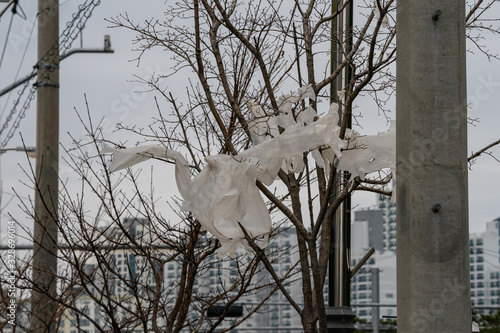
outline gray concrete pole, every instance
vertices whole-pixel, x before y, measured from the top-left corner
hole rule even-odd
[[[466,55],[465,34],[465,1],[447,0],[419,1],[415,0],[399,0],[397,6],[397,186],[397,270],[398,332],[405,333],[434,332],[471,332],[471,316],[469,258],[467,157]]]
[[[58,194],[59,120],[59,50],[58,43],[59,25],[59,9],[58,0],[39,0],[38,33],[38,72],[37,83],[38,87],[37,94],[36,175],[35,204],[34,238],[33,261],[33,281],[35,285],[31,301],[30,332],[56,332],[55,315],[57,304],[52,298],[56,295],[57,277],[57,216]]]
[[[379,272],[379,268],[371,268],[371,284],[372,288],[371,293],[371,302],[374,304],[379,304],[380,300],[380,293]],[[373,333],[379,333],[380,313],[380,306],[372,306],[372,319]]]

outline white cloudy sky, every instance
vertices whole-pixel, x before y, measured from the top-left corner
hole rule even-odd
[[[137,56],[131,51],[133,34],[122,29],[110,29],[104,18],[127,12],[138,21],[152,17],[159,17],[166,7],[164,1],[108,0],[96,8],[83,33],[83,46],[91,48],[102,47],[104,34],[111,35],[112,46],[115,50],[115,54],[75,54],[61,62],[60,113],[60,139],[63,145],[69,146],[69,133],[75,137],[82,137],[84,133],[76,118],[74,109],[85,112],[84,93],[88,99],[94,120],[104,118],[108,135],[117,138],[111,131],[118,121],[130,125],[146,126],[157,113],[152,94],[139,94],[145,87],[133,81],[135,76],[148,77],[153,72],[167,72],[171,65],[167,56],[159,50],[148,53],[139,65],[132,60]],[[469,151],[474,151],[491,142],[500,139],[500,67],[498,61],[489,62],[485,56],[478,52],[468,55],[468,95],[473,107],[469,115],[480,120],[469,132]],[[479,158],[469,174],[470,230],[474,232],[483,231],[485,223],[500,216],[500,203],[498,191],[500,187],[500,164],[487,155]],[[11,34],[0,69],[0,89],[13,82],[19,69],[19,77],[29,73],[36,60],[36,26],[32,38],[28,39],[36,14],[36,1],[19,1],[27,17],[26,21],[18,16],[14,18]],[[18,201],[12,197],[14,190],[25,198],[33,196],[30,190],[21,183],[29,180],[19,168],[30,169],[23,153],[9,152],[1,156],[1,177],[3,182],[2,211],[2,226],[7,219],[7,213],[11,213],[29,226],[29,222],[18,208]],[[35,107],[33,102],[14,137],[9,141],[8,148],[22,145],[19,132],[28,146],[35,146]],[[82,0],[61,0],[60,21],[62,30]],[[374,118],[364,117],[364,128],[358,130],[367,134],[385,130],[386,121],[382,117]],[[0,98],[0,108],[2,125],[16,95],[17,88],[8,100],[6,95]],[[376,198],[371,194],[355,195],[354,202],[360,208],[375,204]],[[3,49],[11,13],[7,12],[0,20],[0,44]],[[496,53],[500,53],[500,37],[489,36],[484,42]],[[161,188],[174,188],[173,178],[166,172],[166,176],[157,180],[166,185]],[[71,181],[72,175],[65,164],[61,162],[61,176]],[[500,17],[500,1],[495,5],[493,17]],[[27,55],[21,65],[20,61],[27,44]],[[174,89],[177,84],[166,82],[164,86]],[[500,159],[500,146],[492,150]],[[157,161],[156,170],[160,170],[162,164]],[[73,47],[79,47],[81,40],[77,40]],[[6,4],[0,3],[0,9]]]

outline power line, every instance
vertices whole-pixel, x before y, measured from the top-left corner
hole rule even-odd
[[[86,0],[83,4],[78,6],[78,12],[72,15],[72,19],[66,24],[66,28],[59,37],[58,45],[54,45],[52,46],[38,62],[36,67],[51,62],[44,70],[41,74],[42,78],[48,74],[50,70],[59,64],[54,63],[52,59],[57,46],[59,46],[59,50],[60,56],[64,56],[71,46],[73,42],[84,28],[87,21],[92,15],[93,10],[101,3],[101,0]],[[25,82],[25,83],[18,98],[14,101],[14,105],[0,130],[0,134],[6,129],[13,116],[17,113],[17,116],[5,139],[0,145],[2,148],[6,146],[19,127],[21,120],[25,117],[25,113],[35,96],[37,82],[34,86],[32,86],[27,97],[18,113],[17,110],[17,106],[31,81],[29,80]],[[32,71],[32,74],[36,72],[37,68]]]
[[[36,25],[36,20],[33,20],[33,22],[28,39],[26,43],[26,47],[25,48],[19,65],[14,80],[15,81],[18,79],[21,68],[28,50],[29,46],[31,40],[35,25]],[[6,109],[11,96],[11,94],[10,92],[5,103],[3,109]]]
[[[13,5],[12,10],[12,15],[10,20],[3,51],[2,50],[2,54],[0,58],[0,68],[4,58],[5,52],[9,38],[13,21],[14,16],[17,14],[23,18],[25,21],[26,19],[26,15],[21,7],[18,3],[18,0],[12,0],[2,12],[0,16],[3,15],[8,8],[11,4]],[[20,13],[18,12],[18,8],[22,12]]]
[[[0,58],[0,68],[3,61],[6,49],[10,34],[13,21],[13,19],[15,15],[15,13],[13,12],[10,19],[9,26],[7,32],[6,39],[4,45],[4,46],[1,57]]]

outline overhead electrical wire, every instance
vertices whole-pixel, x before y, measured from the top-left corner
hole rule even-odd
[[[59,38],[59,56],[63,56],[69,49],[73,42],[84,28],[87,21],[92,15],[93,10],[101,3],[101,0],[87,0],[83,4],[78,6],[78,12],[72,15],[72,20],[66,24],[66,28],[61,34]],[[6,119],[0,130],[0,135],[6,129],[13,116],[17,113],[17,116],[12,125],[5,139],[0,145],[1,148],[5,147],[14,134],[19,126],[21,120],[25,117],[25,113],[35,96],[36,89],[36,85],[32,86],[18,113],[17,108],[23,95],[31,81],[27,80],[24,84],[20,91],[19,96],[13,103],[14,105]],[[51,62],[51,65],[58,65],[54,60],[55,56],[55,52],[58,48],[58,46],[54,45],[39,60],[37,64],[46,64]],[[39,76],[44,77],[52,68],[46,68],[40,73],[39,71]],[[33,73],[37,71],[36,67],[32,72]]]
[[[18,79],[20,71],[24,62],[24,60],[28,50],[36,23],[36,18],[33,22],[24,51],[14,79],[15,82]],[[7,97],[6,101],[2,110],[6,109],[12,93],[12,91],[11,90],[7,96]],[[0,130],[0,135],[3,131],[3,128],[1,129]]]
[[[6,49],[10,34],[13,21],[15,15],[14,12],[11,16],[9,24],[5,41],[4,46],[0,59],[0,66],[1,68],[1,64],[2,65]]]
[[[2,11],[2,15],[3,15],[10,5],[13,4],[12,10],[11,11],[12,13],[5,41],[4,46],[1,57],[0,58],[0,68],[3,61],[5,53],[9,39],[10,34],[14,17],[16,14],[20,16],[25,20],[26,20],[26,15],[23,10],[21,6],[18,4],[18,0],[14,0],[10,1],[6,8]],[[17,12],[19,8],[20,12]]]

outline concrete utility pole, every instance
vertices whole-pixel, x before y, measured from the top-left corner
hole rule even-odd
[[[406,333],[433,332],[471,332],[471,314],[469,260],[467,157],[466,53],[465,36],[465,1],[447,0],[422,1],[412,0],[399,0],[397,6],[397,179],[397,264],[398,332]]]
[[[58,39],[59,31],[59,7],[58,0],[38,0],[38,46],[37,109],[36,162],[35,214],[34,229],[33,270],[33,280],[35,284],[31,301],[30,332],[57,332],[55,315],[57,304],[52,298],[56,296],[57,276],[57,222],[58,188],[59,126],[59,53]]]

